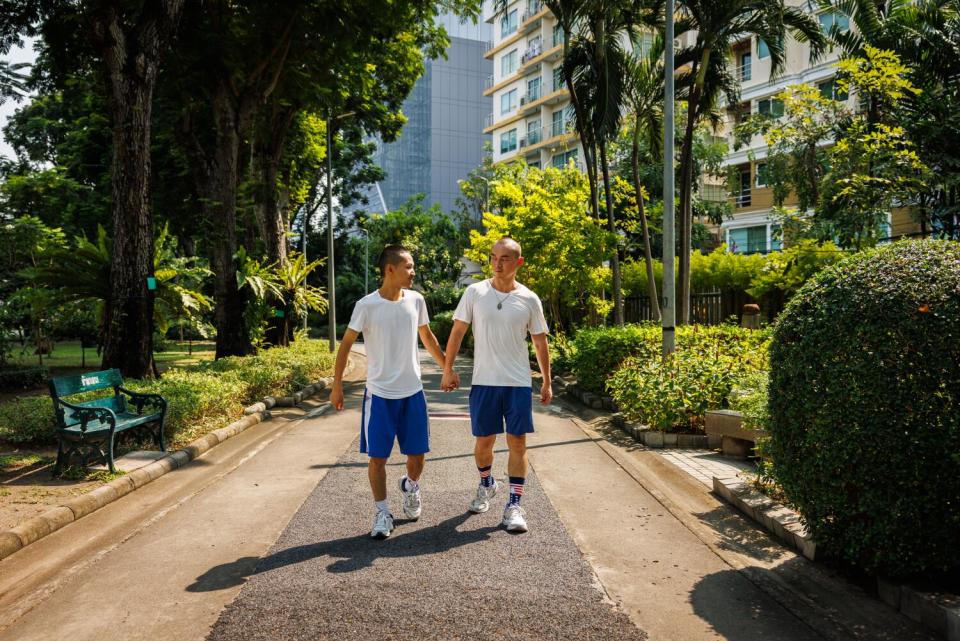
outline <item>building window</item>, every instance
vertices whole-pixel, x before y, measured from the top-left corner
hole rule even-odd
[[[751,170],[749,165],[739,167],[739,179],[736,186],[737,187],[732,195],[734,200],[734,204],[736,208],[750,207],[752,201],[751,196]]]
[[[766,98],[758,101],[758,113],[764,115],[775,118],[783,117],[784,112],[784,104],[782,100],[774,98]]]
[[[834,11],[829,11],[819,15],[818,18],[822,32],[828,35],[835,27],[841,32],[847,32],[849,29],[849,17],[845,14]]]
[[[768,186],[767,163],[756,163],[756,169],[755,184],[757,188],[764,188]]]
[[[832,79],[825,82],[819,83],[817,87],[821,95],[825,98],[840,101],[846,101],[848,98],[848,93],[841,91],[835,80]]]
[[[752,77],[752,55],[749,53],[743,53],[740,58],[739,73],[739,78],[741,82],[750,81]]]
[[[552,119],[551,124],[551,137],[555,137],[564,134],[566,129],[566,120],[564,110],[561,109],[553,112],[551,116]]]
[[[565,80],[564,80],[562,67],[559,63],[558,66],[553,69],[553,91],[557,91],[565,88]]]
[[[751,227],[732,229],[728,230],[728,249],[733,253],[743,254],[748,253],[765,253],[767,250],[767,225],[760,225]]]
[[[541,140],[541,121],[538,119],[527,121],[527,134],[526,139],[527,145],[533,145],[538,144]]]
[[[515,109],[517,105],[517,89],[513,89],[502,94],[501,95],[501,115],[507,114]]]
[[[501,18],[501,38],[504,38],[517,31],[518,27],[518,12],[515,8]]]
[[[502,154],[517,150],[517,129],[515,128],[507,132],[501,134],[500,139],[500,151]]]
[[[551,163],[553,167],[561,169],[566,167],[571,159],[576,163],[578,156],[578,149],[573,149],[563,153],[552,155]]]
[[[561,45],[563,42],[563,30],[561,25],[557,24],[553,26],[552,43],[554,47]]]
[[[761,39],[758,39],[757,48],[758,58],[763,59],[768,58],[770,55],[769,47],[765,41]]]
[[[517,62],[518,50],[514,49],[501,58],[501,76],[504,77],[511,75],[517,70]]]
[[[525,103],[530,103],[540,99],[541,95],[541,81],[540,77],[536,77],[527,81],[527,92],[525,98]]]
[[[541,164],[539,160],[534,160],[536,161],[529,161],[527,164],[528,167],[531,168],[541,169]]]
[[[646,58],[651,51],[654,40],[653,34],[649,32],[643,32],[640,36],[639,40],[635,43],[633,52],[635,57],[640,58]]]

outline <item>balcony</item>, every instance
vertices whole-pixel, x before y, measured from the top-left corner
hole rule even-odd
[[[551,137],[557,137],[566,134],[571,129],[572,121],[568,119],[557,121],[553,121],[551,124]]]
[[[495,48],[497,46],[495,41],[493,40],[489,40],[485,43],[484,52],[485,55]]]
[[[521,56],[521,65],[525,64],[529,61],[539,56],[543,53],[542,41],[538,39],[531,44]]]
[[[742,82],[749,82],[752,78],[752,65],[751,61],[741,65],[736,68],[736,77]]]
[[[485,116],[483,124],[485,130],[486,129],[492,126],[494,122],[494,113],[490,113]]]
[[[521,16],[521,23],[520,28],[522,32],[527,27],[531,25],[526,24],[535,16],[543,10],[543,2],[536,0],[531,0],[526,3],[526,7]]]
[[[486,77],[484,84],[484,88],[483,86],[484,91],[485,91],[493,87],[495,83],[494,76],[495,75],[491,74]]]
[[[743,188],[740,192],[732,194],[733,203],[735,208],[745,208],[751,206],[752,201],[750,188]]]
[[[526,137],[521,140],[521,147],[526,147],[539,144],[542,140],[542,127],[538,127],[533,129],[528,129]]]

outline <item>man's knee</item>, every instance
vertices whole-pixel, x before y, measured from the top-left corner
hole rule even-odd
[[[386,464],[387,460],[386,458],[371,457],[369,459],[369,467],[373,468],[384,469]]]
[[[507,434],[506,438],[509,451],[515,453],[522,454],[526,452],[526,439],[525,435],[516,436],[518,435]]]

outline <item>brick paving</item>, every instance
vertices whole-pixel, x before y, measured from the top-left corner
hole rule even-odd
[[[725,456],[714,451],[682,449],[664,449],[655,451],[661,456],[695,478],[707,487],[713,489],[712,480],[714,476],[723,478],[738,475],[742,472],[753,472],[757,468],[753,462]]]

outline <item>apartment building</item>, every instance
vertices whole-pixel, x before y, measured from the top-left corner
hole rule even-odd
[[[835,81],[839,51],[831,50],[814,64],[810,62],[809,45],[792,39],[787,40],[785,66],[777,77],[772,77],[770,55],[766,43],[755,38],[744,38],[733,47],[731,54],[741,85],[741,99],[738,105],[727,105],[727,124],[722,134],[728,136],[729,150],[724,164],[727,169],[733,167],[739,176],[730,198],[734,214],[715,230],[719,241],[725,243],[731,251],[739,253],[764,253],[781,248],[776,221],[772,218],[773,194],[764,177],[767,146],[763,136],[756,136],[745,145],[734,151],[732,130],[734,126],[752,114],[766,114],[776,117],[783,114],[784,103],[775,97],[789,86],[804,83],[817,87],[823,95],[846,102],[853,109],[856,98],[841,93]],[[843,30],[851,27],[848,17],[840,13],[819,10],[816,4],[805,0],[788,0],[788,4],[798,7],[816,17],[825,34],[835,25]],[[895,209],[890,215],[885,236],[895,237],[916,232],[916,226],[906,209]],[[784,202],[784,207],[795,207],[798,201],[792,194]]]
[[[492,25],[493,37],[488,43],[484,57],[493,62],[493,73],[488,76],[483,93],[493,98],[493,111],[486,117],[483,132],[492,135],[494,163],[522,159],[529,165],[543,168],[549,166],[562,167],[572,160],[582,167],[582,154],[573,125],[573,111],[561,71],[563,33],[552,14],[539,0],[511,0],[503,13],[495,14],[492,1],[484,4],[484,20]]]

